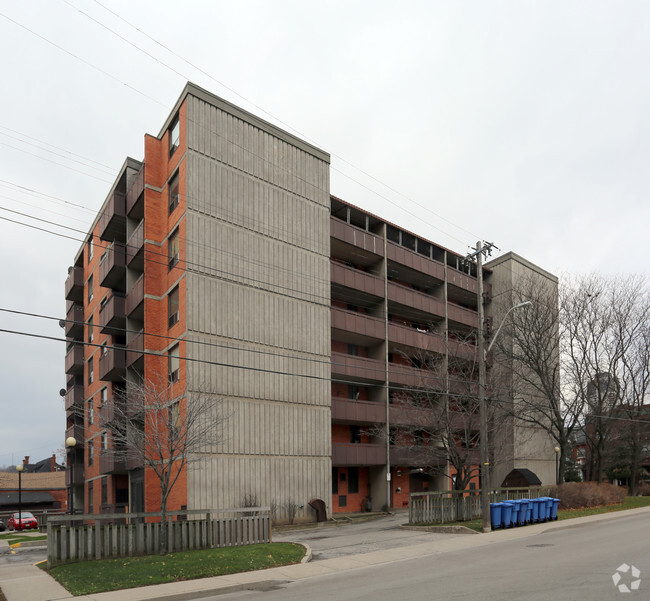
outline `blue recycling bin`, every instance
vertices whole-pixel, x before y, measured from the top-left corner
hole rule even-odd
[[[529,499],[525,499],[526,503],[527,503],[526,518],[526,523],[530,525],[533,521],[533,510],[534,504],[533,500]]]
[[[512,516],[513,502],[505,501],[501,503],[502,507],[501,518],[501,524],[503,528],[507,528],[512,526]]]
[[[519,524],[519,515],[520,505],[516,500],[512,500],[512,525],[514,526],[518,526]]]
[[[546,522],[549,516],[548,511],[547,497],[538,497],[539,509],[539,522]]]
[[[499,502],[495,503],[491,503],[490,506],[491,526],[493,530],[501,527],[502,515],[502,503]]]
[[[553,504],[552,503],[551,514],[551,519],[553,520],[557,520],[558,518],[558,511],[560,499],[556,498],[552,498]]]
[[[517,516],[519,525],[526,525],[528,522],[527,516],[528,510],[528,504],[529,506],[528,500],[521,499],[516,502],[519,506],[519,511]]]
[[[552,519],[552,512],[554,504],[554,498],[548,497],[546,497],[547,515],[546,513],[547,521],[553,520]]]
[[[535,498],[530,500],[531,504],[531,523],[535,523],[539,521],[539,499]]]

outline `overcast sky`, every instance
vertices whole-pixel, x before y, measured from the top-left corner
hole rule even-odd
[[[646,250],[650,220],[650,77],[650,2],[549,1],[403,2],[219,1],[33,0],[0,4],[0,42],[3,55],[0,142],[0,307],[64,318],[64,280],[81,243],[6,221],[12,219],[80,239],[84,235],[7,211],[18,211],[86,232],[126,155],[142,160],[144,133],[157,134],[188,79],[232,102],[311,141],[332,154],[331,193],[462,254],[480,238],[493,242],[504,252],[512,250],[553,273],[648,273]],[[65,420],[59,389],[65,387],[63,343],[0,332],[0,466],[17,463],[25,454],[38,461],[63,447]],[[0,312],[0,328],[58,337],[63,334],[56,322]]]

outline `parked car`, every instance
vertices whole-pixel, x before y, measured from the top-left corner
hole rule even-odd
[[[0,532],[6,531],[5,530],[5,525],[2,519],[0,519]]]
[[[22,511],[19,516],[18,512],[12,514],[8,521],[7,526],[10,531],[17,530],[24,530],[38,528],[38,524],[37,520],[33,514],[29,512]]]

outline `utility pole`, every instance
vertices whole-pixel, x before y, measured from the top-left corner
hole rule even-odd
[[[479,239],[474,251],[465,258],[469,261],[476,259],[478,289],[477,293],[478,299],[478,318],[477,349],[479,365],[479,401],[480,423],[480,492],[482,523],[482,530],[486,533],[491,531],[489,494],[490,487],[489,476],[488,433],[486,398],[486,354],[484,350],[485,341],[484,336],[483,276],[482,267],[482,262],[484,254],[491,255],[491,249],[497,247],[492,243],[485,243],[485,247]]]

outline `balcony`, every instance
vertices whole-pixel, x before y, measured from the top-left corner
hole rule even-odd
[[[65,283],[65,296],[66,300],[82,303],[83,302],[84,280],[83,267],[72,267],[69,271]]]
[[[65,328],[64,329],[66,337],[81,340],[83,340],[84,328],[84,309],[82,304],[73,302],[66,314]]]
[[[396,466],[421,467],[425,467],[433,465],[445,465],[446,461],[444,455],[444,450],[440,449],[436,451],[427,446],[390,446],[390,457],[391,465]]]
[[[83,444],[84,438],[84,423],[76,423],[66,428],[65,438],[66,440],[70,437],[74,437],[78,444]]]
[[[403,403],[394,403],[390,405],[389,411],[390,425],[409,425],[413,426],[422,425],[428,425],[431,421],[433,411],[435,416],[435,409],[420,408],[411,406]]]
[[[144,195],[145,173],[145,167],[143,165],[133,181],[126,195],[126,212],[131,219],[142,219],[144,212]]]
[[[448,315],[449,321],[468,326],[474,328],[478,328],[478,313],[474,310],[459,306],[452,303],[448,303]]]
[[[366,314],[352,311],[348,311],[337,307],[331,307],[331,328],[341,331],[346,334],[351,333],[356,334],[352,338],[360,342],[367,343],[385,339],[385,321]],[[342,339],[347,337],[343,334]],[[348,334],[347,338],[351,337]]]
[[[375,262],[384,255],[384,242],[382,237],[350,224],[335,217],[330,217],[330,231],[332,254],[336,256],[345,256],[352,253],[357,260],[361,260],[366,263]]]
[[[84,386],[80,384],[76,384],[67,390],[65,396],[65,411],[74,410],[79,410],[83,409],[84,395]]]
[[[102,257],[99,268],[100,280],[100,286],[113,289],[123,292],[126,290],[126,252],[124,244],[118,243],[113,243],[107,249]]]
[[[439,283],[444,282],[445,276],[445,270],[443,264],[426,257],[414,251],[399,245],[392,242],[388,242],[387,247],[387,259],[396,263],[427,275],[435,279]]]
[[[120,192],[114,191],[107,201],[106,205],[99,218],[99,234],[101,239],[107,241],[116,241],[124,242],[126,235],[126,195]]]
[[[126,363],[127,367],[131,367],[135,362],[144,357],[144,334],[142,330],[134,336],[127,344]]]
[[[125,348],[105,348],[99,361],[99,379],[106,381],[123,381],[126,374],[126,352]]]
[[[432,371],[395,363],[389,363],[389,383],[403,386],[412,387],[425,388],[443,392],[445,389],[445,378]]]
[[[130,268],[135,269],[141,272],[144,270],[144,220],[142,220],[129,237],[126,244],[127,264]]]
[[[433,297],[427,294],[393,282],[388,282],[388,298],[389,302],[395,303],[415,310],[420,313],[425,313],[436,317],[440,319],[445,317],[445,306],[444,301]]]
[[[355,466],[386,465],[386,444],[365,444],[343,443],[332,443],[332,466]]]
[[[336,423],[359,424],[386,423],[386,406],[382,403],[340,398],[334,397],[332,401],[331,411],[332,421]]]
[[[123,400],[120,398],[112,398],[107,403],[100,405],[99,410],[101,423],[104,425],[108,425],[121,420],[125,417],[125,413],[123,410]]]
[[[74,484],[75,485],[83,484],[85,481],[83,457],[83,451],[75,452],[77,456],[73,467],[71,466],[65,470],[65,482],[67,488]]]
[[[344,294],[346,299],[359,295],[361,299],[365,298],[370,302],[376,303],[378,299],[384,298],[384,282],[382,278],[355,268],[347,266],[335,261],[331,261],[331,282],[333,286],[343,287],[347,289]]]
[[[101,474],[124,474],[128,472],[126,454],[118,454],[113,451],[106,452],[102,451],[99,456],[99,470]]]
[[[77,345],[75,344],[68,349],[65,359],[65,374],[71,375],[82,374],[84,369],[84,349],[82,345]]]
[[[354,381],[385,382],[385,365],[383,361],[339,353],[333,352],[331,355],[331,370],[332,376],[340,376]]]
[[[99,323],[100,329],[103,334],[108,334],[123,333],[126,325],[126,300],[125,295],[118,293],[113,293],[101,307],[99,315]]]
[[[424,329],[401,324],[399,322],[389,321],[388,328],[389,342],[400,345],[442,354],[446,353],[445,341],[444,336],[423,330]]]
[[[126,313],[128,317],[142,321],[144,318],[144,274],[142,274],[130,288],[126,296]]]

